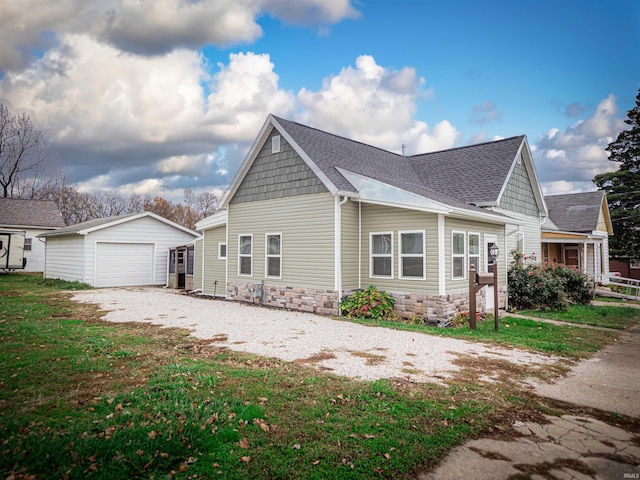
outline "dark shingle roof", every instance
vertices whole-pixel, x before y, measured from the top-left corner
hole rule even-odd
[[[419,155],[412,157],[414,170],[424,185],[439,191],[444,191],[465,202],[476,204],[488,203],[497,201],[510,171],[519,149],[525,137],[519,136],[501,140]]]
[[[498,141],[407,157],[278,117],[273,117],[278,122],[335,186],[341,191],[356,192],[355,188],[336,168],[341,168],[403,189],[451,206],[475,209],[471,204],[497,201],[524,136],[520,136]]]
[[[604,192],[600,191],[588,192],[569,194],[545,196],[545,201],[547,205],[549,213],[549,217],[560,231],[571,232],[591,232],[597,229]]]
[[[64,227],[65,225],[60,212],[55,202],[50,200],[39,200],[4,198],[0,198],[0,225],[16,227],[32,227],[55,228]]]

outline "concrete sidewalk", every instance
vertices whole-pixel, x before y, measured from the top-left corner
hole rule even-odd
[[[532,480],[555,479],[611,479],[640,478],[640,445],[638,435],[589,417],[566,415],[561,417],[546,416],[549,424],[526,423],[518,422],[514,427],[522,436],[511,441],[497,440],[488,438],[475,440],[455,449],[451,453],[435,471],[420,476],[419,480],[451,480],[465,478],[499,479],[528,478]],[[534,384],[536,394],[571,403],[640,418],[640,324],[620,334],[616,342],[593,357],[578,364],[569,375],[552,384]]]
[[[567,377],[562,378],[553,384],[533,383],[536,394],[547,397],[635,417],[640,417],[640,325],[636,325],[622,333],[616,342],[593,357],[578,364]]]

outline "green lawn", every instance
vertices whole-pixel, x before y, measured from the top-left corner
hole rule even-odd
[[[523,315],[558,320],[572,323],[602,327],[617,329],[626,329],[636,324],[640,323],[640,309],[621,305],[600,306],[590,305],[571,305],[567,311],[563,312],[544,311],[530,310],[518,312]]]
[[[378,326],[411,331],[434,335],[473,340],[482,342],[529,349],[534,351],[563,356],[573,359],[589,358],[596,352],[613,342],[618,336],[616,332],[601,331],[569,326],[562,326],[530,320],[506,316],[499,319],[499,331],[495,331],[493,319],[479,321],[475,331],[470,329],[469,325],[458,328],[444,328],[432,327],[419,324],[410,324],[394,321],[378,321],[359,319],[347,319],[353,322],[366,325]]]
[[[218,349],[191,337],[184,331],[164,329],[142,323],[114,324],[103,322],[96,306],[72,303],[62,289],[87,288],[80,284],[42,280],[33,274],[0,275],[0,452],[0,478],[98,478],[111,479],[154,478],[307,479],[412,478],[436,465],[450,449],[497,427],[508,430],[515,418],[532,418],[544,404],[514,381],[532,374],[532,370],[504,362],[461,358],[462,371],[448,385],[414,384],[398,379],[360,382],[324,373],[306,366]],[[506,317],[501,320],[499,332],[493,331],[493,321],[481,321],[477,330],[432,328],[389,321],[379,325],[530,349],[565,356],[571,359],[588,357],[615,338],[617,334]],[[498,378],[499,384],[486,384],[478,379],[486,373]],[[548,366],[537,375],[557,374],[563,366]]]
[[[472,364],[446,386],[392,381],[358,382],[327,374],[305,366],[217,349],[182,332],[140,324],[112,324],[101,321],[96,306],[72,303],[60,289],[80,286],[40,280],[33,275],[0,275],[0,478],[130,479],[135,478],[282,478],[411,478],[433,467],[450,449],[497,426],[507,430],[520,413],[526,418],[534,415],[539,401],[510,381],[527,373],[515,366],[495,365],[505,371],[499,387],[474,380]],[[516,324],[502,330],[517,332]]]

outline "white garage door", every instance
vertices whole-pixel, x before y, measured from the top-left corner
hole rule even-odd
[[[154,244],[124,243],[96,243],[96,276],[95,287],[102,287],[127,286],[149,285],[153,284]]]

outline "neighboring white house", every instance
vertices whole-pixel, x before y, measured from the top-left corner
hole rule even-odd
[[[87,283],[95,287],[135,286],[148,285],[165,285],[167,280],[168,250],[170,246],[191,241],[198,237],[197,233],[150,212],[134,214],[98,219],[63,228],[40,235],[46,242],[46,255],[44,273],[45,278],[54,278]]]
[[[39,235],[66,226],[55,202],[50,200],[38,200],[7,198],[0,198],[0,229],[5,230],[25,231],[24,257],[27,261],[24,271],[35,272],[40,272],[44,271],[45,248],[44,243],[35,238]]]

